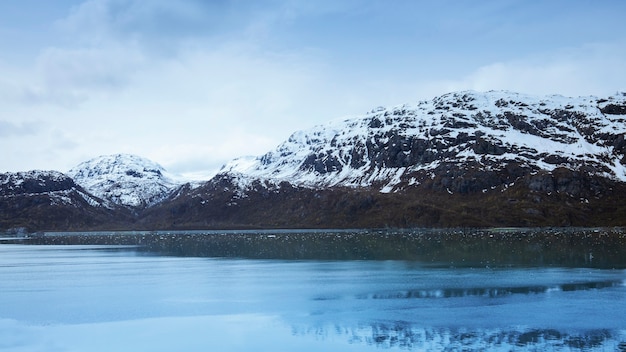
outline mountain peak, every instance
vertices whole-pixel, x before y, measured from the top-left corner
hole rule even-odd
[[[77,183],[96,196],[110,200],[117,204],[133,207],[149,206],[163,199],[175,188],[181,184],[160,165],[148,159],[129,154],[115,154],[96,157],[80,164],[72,169],[68,173]]]
[[[575,98],[553,95],[540,97],[505,91],[492,91],[484,93],[472,91],[460,91],[446,94],[427,101],[388,108],[376,108],[363,116],[333,122],[295,133],[273,151],[255,159],[238,159],[226,165],[221,172],[235,174],[242,178],[265,179],[291,182],[297,185],[315,188],[334,186],[364,187],[375,186],[382,192],[396,191],[401,184],[416,184],[427,176],[434,177],[451,167],[480,169],[484,171],[501,170],[514,165],[530,172],[550,172],[561,167],[573,170],[578,170],[621,181],[626,181],[626,143],[623,138],[626,131],[626,96],[619,94],[601,99],[592,96]]]

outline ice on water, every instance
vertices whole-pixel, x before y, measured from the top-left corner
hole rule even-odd
[[[626,302],[625,271],[583,268],[534,267],[477,267],[455,268],[434,266],[408,261],[261,260],[253,259],[181,257],[158,255],[138,251],[133,247],[97,246],[49,246],[0,244],[0,351],[197,351],[201,350],[242,351],[256,350],[297,351],[438,350],[484,349],[489,350],[619,350],[626,341]]]

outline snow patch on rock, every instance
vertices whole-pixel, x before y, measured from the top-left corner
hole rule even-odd
[[[379,107],[362,116],[332,122],[294,133],[274,150],[255,158],[238,158],[224,165],[220,173],[235,176],[244,188],[253,180],[287,181],[296,185],[315,188],[339,186],[356,187],[377,186],[381,192],[389,193],[404,180],[408,184],[418,184],[412,177],[415,172],[433,170],[446,163],[476,163],[486,170],[498,170],[510,163],[516,163],[534,170],[551,171],[559,167],[594,170],[597,175],[626,182],[625,152],[626,116],[626,92],[601,99],[593,96],[572,98],[556,95],[540,97],[504,91],[477,92],[464,91],[442,95],[432,100],[386,108]]]

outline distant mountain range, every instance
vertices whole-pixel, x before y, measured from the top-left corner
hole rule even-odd
[[[626,92],[603,98],[594,97],[530,96],[516,93],[496,91],[487,93],[455,92],[415,104],[375,109],[362,116],[330,123],[295,133],[275,149],[259,157],[236,159],[227,163],[213,179],[195,184],[182,182],[154,162],[132,155],[102,156],[80,164],[65,175],[54,171],[40,171],[0,174],[0,229],[23,228],[30,230],[110,229],[193,229],[216,228],[423,227],[558,226],[626,226]]]

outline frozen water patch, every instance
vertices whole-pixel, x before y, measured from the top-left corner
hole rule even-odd
[[[252,351],[378,351],[382,348],[392,351],[453,350],[494,350],[615,351],[626,342],[624,270],[610,269],[535,267],[462,268],[433,266],[413,261],[383,260],[264,260],[205,258],[153,254],[145,255],[131,247],[104,246],[8,245],[0,247],[0,351]],[[249,234],[274,239],[294,235],[288,231]]]
[[[366,346],[350,344],[345,338],[325,339],[321,341],[314,336],[298,336],[293,334],[292,327],[280,322],[276,317],[259,315],[227,315],[223,316],[169,317],[86,324],[58,325],[45,326],[37,325],[26,325],[13,320],[0,320],[0,351],[13,352],[40,351],[89,352],[131,351],[135,352],[146,351],[156,352],[161,351],[297,351],[362,351]],[[370,350],[376,350],[372,345]]]
[[[477,329],[424,327],[398,322],[380,322],[372,324],[306,326],[302,325],[287,325],[277,317],[258,315],[229,315],[221,316],[170,317],[100,323],[44,326],[38,325],[26,325],[13,320],[0,319],[0,351],[24,352],[29,351],[102,352],[117,351],[194,351],[207,350],[228,352],[249,351],[378,351],[382,348],[386,350],[397,351],[480,350],[489,351],[533,350],[570,351],[618,351],[625,346],[626,330],[610,331],[604,330],[567,332],[550,329],[535,329],[527,327]]]

